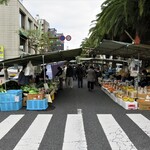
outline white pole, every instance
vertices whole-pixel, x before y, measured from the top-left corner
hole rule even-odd
[[[44,55],[42,55],[43,65],[44,77],[43,76],[44,80],[44,83],[46,83],[46,75],[45,68]]]

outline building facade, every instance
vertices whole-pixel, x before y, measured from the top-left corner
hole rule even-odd
[[[49,23],[44,19],[38,19],[37,22],[41,31],[44,32],[48,32],[49,30]]]
[[[22,3],[19,2],[19,0],[10,0],[8,3],[8,5],[0,5],[0,54],[0,60],[8,59],[18,57],[22,55],[23,54],[28,54],[28,53],[32,54],[35,52],[29,48],[28,44],[28,40],[26,36],[23,31],[26,30],[38,29],[38,24],[37,22],[22,4]]]
[[[51,48],[53,52],[54,51],[59,50],[64,50],[64,41],[62,41],[60,40],[60,36],[64,36],[63,33],[57,33],[57,30],[54,28],[50,28],[49,31],[53,38],[54,37],[57,39],[55,40],[54,41]]]
[[[52,37],[50,40],[52,41],[52,45],[50,49],[46,52],[58,50],[64,50],[64,41],[62,41],[58,38],[64,33],[57,33],[57,30],[54,28],[50,28],[50,26],[48,22],[44,19],[40,19],[38,15],[35,19],[28,11],[19,0],[9,0],[7,5],[0,5],[0,61],[2,60],[20,57],[31,54],[35,54],[35,52],[31,47],[25,31],[30,30],[35,30],[37,29],[41,31],[41,33],[44,32],[49,32]],[[52,40],[53,38],[54,36],[54,40]]]

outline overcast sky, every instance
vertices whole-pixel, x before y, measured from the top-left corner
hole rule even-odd
[[[85,37],[88,37],[89,30],[91,27],[91,21],[96,19],[96,13],[97,15],[100,11],[100,7],[103,1],[105,0],[22,0],[23,2],[22,3],[33,16],[34,18],[38,14],[41,19],[44,19],[49,22],[50,26],[50,28],[56,28],[57,32],[62,34],[63,32],[64,36],[69,35],[72,37],[71,41],[66,41],[65,39],[65,49],[70,49],[79,48],[82,41]]]

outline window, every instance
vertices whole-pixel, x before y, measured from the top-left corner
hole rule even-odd
[[[29,18],[28,20],[27,29],[30,30],[32,29],[32,22]]]
[[[19,21],[20,23],[20,28],[25,29],[25,19],[26,15],[22,12],[20,11]]]

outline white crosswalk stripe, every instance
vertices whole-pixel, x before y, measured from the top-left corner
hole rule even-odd
[[[63,150],[87,150],[87,145],[86,141],[84,128],[82,115],[80,114],[70,114],[68,115],[67,116],[67,120],[65,130],[65,132],[63,146]]]
[[[49,123],[52,117],[52,115],[48,114],[39,114],[41,115],[37,115],[37,116],[29,128],[25,133],[24,135],[18,143],[14,149],[15,150],[38,150],[38,148],[46,130]]]
[[[112,149],[113,150],[136,150],[136,148],[132,143],[126,134],[111,114],[99,114],[97,115],[100,123],[101,124],[104,131],[106,135]]]
[[[121,124],[118,123],[116,118],[114,118],[112,114],[97,114],[97,118],[99,122],[98,126],[102,127],[102,131],[106,136],[107,140],[105,140],[107,145],[107,143],[108,143],[112,150],[135,150],[139,149],[138,145],[136,142],[134,146],[134,142],[130,140],[130,134],[124,133],[126,132],[122,129]],[[43,142],[47,141],[47,138],[43,139],[44,136],[47,131],[47,134],[50,129],[50,125],[52,117],[54,117],[53,114],[38,114],[31,124],[28,128],[29,129],[25,128],[25,132],[23,136],[22,135],[21,139],[15,142],[18,144],[14,144],[14,150],[37,150],[43,147],[40,147],[41,142]],[[88,142],[86,139],[86,135],[84,127],[84,122],[82,113],[78,113],[80,114],[68,114],[65,126],[65,128],[60,129],[64,131],[64,136],[62,137],[63,143],[60,143],[60,149],[65,150],[89,150],[88,147]],[[15,114],[9,116],[0,123],[0,141],[4,138],[6,134],[12,136],[11,129],[16,126],[15,125],[19,126],[25,117],[27,119],[24,114]],[[135,126],[141,128],[144,133],[147,134],[150,138],[150,120],[141,114],[126,114],[133,122]],[[51,144],[49,148],[47,149],[52,149]],[[55,120],[54,118],[53,121]]]
[[[127,114],[128,117],[138,126],[150,137],[150,120],[147,119],[147,118],[140,114]]]
[[[0,139],[2,139],[11,129],[24,115],[11,115],[8,117],[0,123]]]

